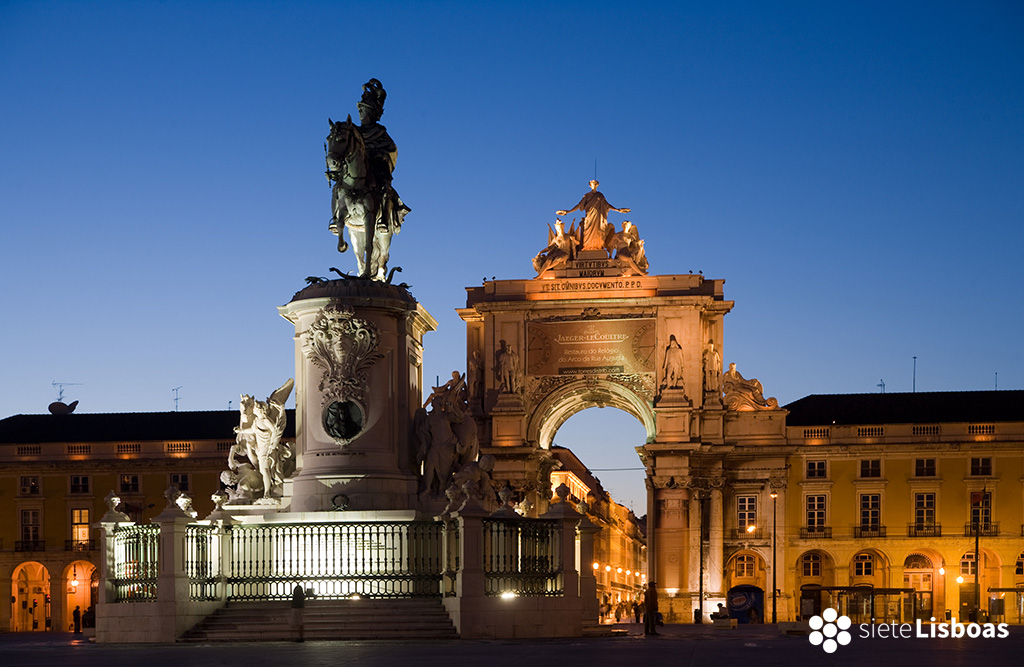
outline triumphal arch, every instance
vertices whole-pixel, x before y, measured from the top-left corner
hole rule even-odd
[[[491,281],[467,289],[467,307],[457,310],[467,326],[468,401],[480,425],[481,451],[493,454],[497,461],[494,475],[498,485],[506,482],[540,512],[545,509],[554,462],[549,451],[556,432],[573,414],[594,406],[618,408],[634,416],[646,429],[646,443],[621,443],[621,447],[634,447],[647,473],[648,578],[655,581],[667,607],[694,608],[698,596],[708,601],[724,595],[723,564],[728,557],[722,529],[701,531],[701,526],[723,526],[723,488],[750,476],[750,483],[763,485],[765,460],[747,474],[723,462],[734,444],[784,445],[784,414],[774,399],[765,399],[758,381],[744,379],[733,363],[723,370],[723,323],[734,304],[724,296],[724,280],[692,274],[651,275],[638,227],[625,220],[619,230],[607,219],[608,210],[630,212],[610,206],[595,182],[577,207],[582,217],[567,227],[561,217],[548,230],[548,245],[534,257],[535,278]]]

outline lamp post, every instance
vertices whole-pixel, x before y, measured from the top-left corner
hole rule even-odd
[[[776,550],[777,546],[777,514],[776,510],[778,493],[773,490],[770,495],[773,501],[772,543],[772,623],[777,624],[777,575],[776,562],[777,554]]]
[[[704,557],[704,500],[702,492],[698,492],[699,524],[699,560],[698,601],[698,610],[695,616],[694,620],[696,624],[703,624],[703,619],[704,578],[704,570],[705,566]]]

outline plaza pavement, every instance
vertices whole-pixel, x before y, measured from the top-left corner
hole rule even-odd
[[[912,665],[989,667],[1024,666],[1024,627],[1012,626],[1006,639],[862,639],[856,633],[850,644],[830,655],[810,644],[805,636],[783,636],[771,625],[741,626],[735,630],[689,625],[664,625],[657,637],[645,638],[637,624],[620,624],[615,627],[627,633],[617,637],[550,640],[477,640],[316,642],[294,643],[117,645],[98,645],[66,633],[44,633],[0,634],[0,664],[21,667],[121,667],[174,665],[178,667],[293,666],[362,665],[388,667],[452,667],[457,666],[520,667],[613,665],[631,667],[721,665],[806,667],[811,665],[908,667]]]

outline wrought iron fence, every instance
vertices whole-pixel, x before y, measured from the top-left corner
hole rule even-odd
[[[484,519],[483,524],[483,564],[485,575],[485,595],[558,596],[563,594],[561,547],[562,535],[558,521],[534,519]]]
[[[231,568],[227,578],[229,600],[255,600],[288,599],[296,583],[312,589],[315,596],[321,598],[374,597],[432,597],[442,595],[441,582],[445,559],[443,555],[443,525],[435,522],[353,522],[345,523],[272,524],[233,526],[230,531]]]
[[[186,527],[184,566],[189,584],[189,596],[191,600],[215,600],[219,598],[217,586],[221,572],[221,553],[219,537],[215,526],[193,524]]]
[[[442,594],[446,597],[451,597],[457,595],[457,573],[459,568],[461,547],[460,540],[461,533],[457,521],[446,521],[443,528],[445,541],[443,548],[444,567],[442,575]]]
[[[159,539],[160,528],[158,524],[119,526],[114,530],[114,576],[113,583],[117,602],[149,602],[157,599],[157,590]]]

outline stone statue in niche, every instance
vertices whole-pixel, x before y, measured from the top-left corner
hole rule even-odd
[[[762,384],[756,379],[747,380],[737,371],[735,363],[729,363],[729,370],[724,373],[722,379],[722,386],[724,393],[724,404],[728,410],[743,411],[773,410],[778,408],[778,400],[774,398],[764,399]]]
[[[302,336],[302,351],[312,363],[321,368],[322,374],[318,389],[323,392],[322,409],[322,423],[326,433],[341,445],[347,445],[362,433],[368,421],[366,399],[370,367],[384,355],[377,351],[379,332],[372,323],[354,316],[354,310],[341,304],[331,303],[323,309]]]
[[[328,180],[333,183],[331,231],[338,235],[338,252],[345,252],[348,247],[341,230],[347,229],[356,258],[359,277],[381,281],[385,280],[392,235],[399,232],[409,208],[402,201],[392,186],[392,175],[397,159],[397,148],[384,126],[379,123],[387,94],[379,80],[371,79],[363,86],[363,94],[358,106],[360,125],[356,126],[349,115],[345,122],[329,121],[331,129],[325,147]]]
[[[251,395],[242,395],[240,402],[240,424],[235,428],[236,442],[228,452],[228,470],[220,474],[231,503],[277,504],[282,494],[284,480],[293,474],[296,466],[295,453],[291,446],[280,441],[286,426],[286,413],[285,404],[294,386],[294,379],[289,379],[265,401],[257,401]]]
[[[608,240],[615,228],[607,223],[607,213],[612,210],[622,213],[629,213],[631,208],[617,208],[611,205],[597,188],[600,184],[596,179],[589,182],[591,191],[585,194],[577,205],[571,209],[556,211],[557,215],[564,216],[578,210],[584,213],[582,225],[582,250],[606,250]]]
[[[575,226],[566,233],[562,219],[557,219],[553,230],[549,224],[549,232],[548,245],[536,255],[533,261],[533,266],[539,277],[548,271],[564,267],[569,261],[575,258],[576,250],[578,243]]]
[[[476,460],[479,454],[479,445],[476,421],[469,415],[465,387],[465,376],[453,371],[451,381],[439,387],[434,387],[428,402],[430,410],[425,407],[417,410],[414,419],[414,430],[419,443],[416,462],[423,467],[419,492],[422,497],[440,497],[448,487],[456,471],[468,463]]]
[[[483,395],[484,373],[484,367],[479,350],[474,350],[468,361],[468,373],[469,395],[470,399],[478,399]]]
[[[629,221],[624,221],[622,231],[611,235],[608,240],[606,248],[609,252],[614,252],[615,259],[622,260],[628,268],[624,275],[648,275],[649,265],[645,255],[645,248],[644,241],[639,238],[639,234],[635,225]]]
[[[512,347],[504,340],[499,340],[499,348],[495,353],[495,371],[499,394],[516,394],[522,391],[520,380],[520,367],[518,355]]]
[[[449,501],[444,511],[448,513],[463,509],[468,501],[472,499],[489,511],[494,511],[499,506],[490,474],[495,464],[495,458],[490,454],[479,456],[479,460],[467,462],[455,472],[452,482],[446,490],[446,495]]]
[[[683,351],[680,344],[673,333],[669,338],[669,341],[664,353],[662,369],[662,382],[660,386],[661,390],[670,389],[683,389]]]
[[[721,355],[715,347],[713,340],[709,340],[705,348],[703,355],[704,379],[704,392],[710,394],[719,395],[721,390],[720,384],[722,372],[722,364]]]

